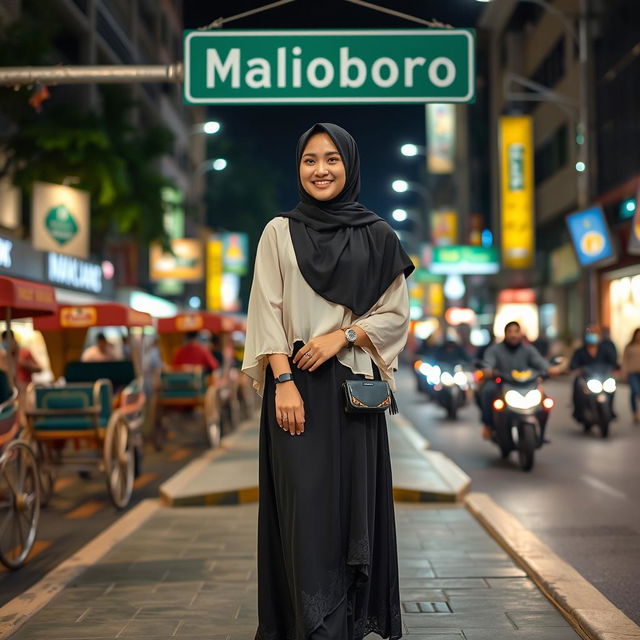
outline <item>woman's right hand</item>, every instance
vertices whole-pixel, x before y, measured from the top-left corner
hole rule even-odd
[[[303,400],[294,382],[288,381],[276,385],[275,403],[276,419],[279,426],[292,435],[300,434],[304,432],[304,424],[305,420]]]

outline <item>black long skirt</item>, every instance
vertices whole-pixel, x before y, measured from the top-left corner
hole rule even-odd
[[[402,637],[396,541],[390,459],[385,414],[345,414],[341,391],[342,380],[365,377],[354,374],[334,357],[313,372],[302,371],[290,360],[295,382],[305,404],[305,432],[292,436],[277,425],[275,414],[275,385],[270,366],[267,370],[261,417],[259,461],[260,492],[258,534],[258,628],[255,640],[313,640],[315,636],[328,637],[324,632],[343,608],[348,609],[349,637],[338,636],[336,640],[359,640],[372,631],[385,638],[397,639]],[[380,379],[379,369],[373,365],[376,379]],[[294,355],[302,344],[296,342]]]

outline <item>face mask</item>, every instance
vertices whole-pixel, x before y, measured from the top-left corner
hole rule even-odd
[[[585,335],[585,343],[588,344],[593,345],[598,344],[599,341],[598,334],[589,333]]]

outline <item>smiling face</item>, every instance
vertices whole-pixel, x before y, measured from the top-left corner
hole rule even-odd
[[[299,168],[300,180],[304,189],[311,197],[321,201],[328,201],[339,195],[345,186],[346,178],[346,170],[342,158],[330,136],[325,133],[317,133],[310,137],[303,152]]]

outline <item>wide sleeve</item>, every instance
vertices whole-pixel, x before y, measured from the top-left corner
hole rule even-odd
[[[263,395],[265,372],[268,361],[267,355],[277,353],[290,354],[291,351],[283,325],[283,280],[278,253],[277,230],[270,222],[265,228],[258,244],[247,314],[247,326],[242,371],[252,378],[254,387],[259,395]]]
[[[374,346],[374,350],[365,349],[379,368],[389,371],[398,369],[397,358],[407,342],[409,323],[409,306],[408,291],[405,277],[402,272],[395,279],[375,304],[367,315],[355,321],[354,324],[360,326],[366,333]]]

